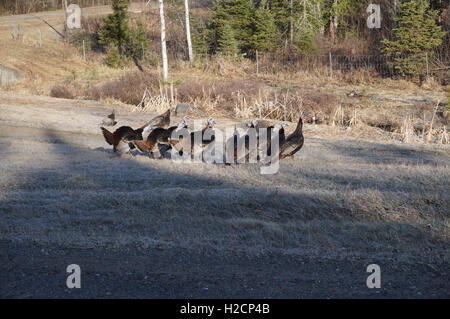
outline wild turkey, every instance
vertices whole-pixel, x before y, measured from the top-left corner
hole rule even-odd
[[[170,145],[169,141],[172,134],[175,130],[180,130],[186,128],[186,123],[187,117],[184,117],[181,122],[178,126],[173,126],[167,129],[159,127],[154,129],[150,126],[152,130],[145,141],[143,140],[137,140],[131,141],[138,150],[142,152],[153,152],[154,147],[158,144]]]
[[[155,117],[146,124],[153,126],[151,127],[160,127],[167,128],[170,124],[170,118],[171,110],[170,107],[167,111],[162,114]]]
[[[113,146],[113,152],[117,152],[119,144],[122,142],[129,144],[129,152],[131,155],[131,149],[135,147],[130,145],[130,142],[134,140],[142,140],[142,132],[144,131],[144,127],[139,128],[135,130],[128,126],[121,126],[112,133],[103,127],[101,127],[102,132],[105,139],[108,144]]]
[[[304,142],[304,138],[302,130],[303,126],[304,119],[308,117],[307,115],[302,115],[299,120],[296,128],[294,132],[287,137],[284,142],[280,144],[280,148],[279,157],[281,159],[292,156],[302,148]]]
[[[257,127],[259,123],[260,122],[256,119],[251,122],[247,122],[246,125],[249,128],[257,128]]]
[[[225,157],[225,165],[231,165],[228,153],[231,149],[233,152],[233,163],[237,163],[238,161],[239,153],[238,146],[242,145],[242,140],[245,136],[241,137],[238,130],[237,129],[237,125],[234,126],[234,131],[233,136],[229,139],[227,140],[226,144],[226,148],[227,154]],[[252,123],[246,123],[246,125],[249,129],[254,127]]]
[[[157,133],[157,143],[160,144],[171,145],[170,140],[173,132],[185,129],[187,129],[187,124],[188,116],[183,116],[182,120],[178,126],[173,126],[165,130],[160,131],[160,133]]]
[[[189,133],[190,141],[185,141],[183,136],[186,136],[186,132],[180,131],[180,135],[177,139],[169,138],[169,142],[171,145],[173,147],[182,154],[185,149],[190,147],[192,156],[193,154],[196,141],[196,136],[199,136],[201,140],[200,144],[202,148],[203,148],[213,142],[216,139],[213,131],[209,139],[204,138],[205,132],[209,129],[213,129],[216,123],[213,118],[208,118],[206,125],[201,131],[193,132]]]
[[[118,123],[115,120],[115,111],[113,110],[111,114],[106,117],[108,118],[103,119],[101,123],[98,125],[103,126],[114,126]]]
[[[257,160],[259,157],[257,153],[259,142],[258,130],[259,120],[254,120],[251,122],[247,122],[246,125],[248,129],[244,134],[240,135],[236,125],[234,131],[233,136],[227,141],[226,150],[232,150],[232,154],[234,163],[249,163],[251,159]],[[250,145],[250,142],[255,143],[254,145]],[[231,165],[229,162],[227,165]]]
[[[258,127],[260,123],[257,119],[251,122],[245,124],[248,128],[247,132],[241,136],[237,130],[235,125],[235,131],[232,138],[229,139],[227,143],[227,149],[233,149],[233,156],[234,162],[239,163],[245,162],[249,164],[252,154],[255,154],[255,159],[258,160],[261,158],[257,152],[260,148],[260,142],[259,129],[264,129],[264,123],[262,127]],[[271,144],[272,134],[274,130],[280,130],[280,144],[284,139],[284,129],[287,125],[276,124],[275,126],[270,126],[266,127],[266,143],[267,147],[266,151],[270,156],[270,150]],[[250,145],[250,141],[255,141],[256,145]]]
[[[275,130],[279,131],[278,132],[279,140],[279,148],[280,150],[281,146],[285,141],[286,140],[285,135],[285,128],[289,125],[285,123],[281,124],[277,123],[272,128],[271,126],[270,133],[268,129],[267,144],[267,155],[271,157],[272,149],[271,151],[272,145],[272,135]]]
[[[250,136],[253,136],[254,140],[258,143],[258,128],[259,122],[256,118],[250,122],[246,122],[245,124],[248,129],[246,133],[241,136],[240,135],[237,129],[236,124],[233,136],[227,143],[234,149],[234,162],[242,162],[237,158],[241,159],[245,156],[247,162],[249,161],[250,143]],[[240,146],[243,145],[244,149],[244,155],[238,153],[242,152],[242,150],[238,150],[238,146]]]

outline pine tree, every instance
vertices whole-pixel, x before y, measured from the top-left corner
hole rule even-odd
[[[247,52],[252,46],[253,25],[254,21],[254,6],[252,0],[222,0],[224,9],[229,18],[228,22],[233,30],[233,33],[238,45],[238,48],[243,52]]]
[[[230,24],[225,22],[224,24],[220,26],[218,30],[217,29],[218,34],[217,45],[218,43],[217,51],[219,54],[229,56],[233,56],[237,54],[238,52],[238,47],[237,42],[235,38],[233,30]]]
[[[382,41],[385,46],[382,51],[388,56],[393,56],[395,60],[391,64],[394,68],[405,75],[416,76],[423,75],[425,67],[425,53],[432,54],[433,50],[442,43],[442,39],[446,33],[442,31],[440,26],[436,25],[434,18],[438,12],[434,10],[429,10],[429,5],[427,0],[412,0],[399,4],[400,16],[395,18],[399,26],[393,30],[395,37],[393,41],[386,39]]]
[[[191,19],[192,35],[192,44],[194,53],[196,57],[203,58],[207,56],[208,52],[208,46],[207,31],[206,27],[202,21],[202,20],[197,18],[194,14],[191,14],[190,21]]]
[[[236,42],[238,50],[243,52],[247,52],[252,49],[253,39],[254,8],[252,0],[217,0],[214,5],[213,10],[213,15],[209,23],[208,28],[209,30],[208,41],[210,45],[210,52],[213,53],[218,49],[218,40],[225,35],[230,43]],[[232,33],[234,41],[230,38]],[[234,48],[231,49],[233,52]]]
[[[105,59],[105,63],[109,66],[115,68],[121,67],[124,63],[126,58],[122,55],[120,55],[117,47],[115,46],[110,46],[108,49],[107,55]]]
[[[117,46],[119,54],[122,55],[125,47],[130,41],[130,29],[129,31],[127,12],[128,4],[127,0],[111,0],[111,6],[114,12],[104,18],[104,23],[99,32],[99,43],[105,45],[113,45]]]
[[[330,15],[330,9],[323,11],[323,7],[325,0],[267,0],[269,10],[273,15],[278,31],[278,41],[279,43],[288,41],[296,51],[312,52],[314,45],[313,41],[316,33],[323,31],[324,24],[324,13]]]
[[[275,22],[279,32],[283,37],[287,39],[289,31],[290,25],[289,27],[290,19],[290,2],[286,0],[270,0],[268,4],[269,9],[274,16]]]
[[[144,59],[145,51],[150,41],[147,40],[145,28],[142,22],[138,21],[136,30],[130,30],[130,40],[127,46],[127,54],[137,59]]]
[[[305,25],[300,28],[300,30],[297,34],[294,48],[296,53],[308,55],[313,53],[316,51],[315,38],[315,33],[314,29],[310,26]]]
[[[206,34],[206,38],[209,46],[209,53],[214,54],[218,51],[220,38],[222,37],[224,26],[230,18],[228,14],[225,11],[221,1],[214,2],[212,18],[209,20]]]
[[[274,15],[267,9],[261,6],[255,10],[254,17],[252,47],[252,51],[257,50],[261,52],[266,51],[274,51],[278,46],[278,41],[279,37],[277,32],[277,28],[275,22]]]

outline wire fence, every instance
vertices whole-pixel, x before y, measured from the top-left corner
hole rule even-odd
[[[328,54],[304,55],[299,54],[267,53],[257,55],[255,73],[268,74],[284,73],[304,71],[313,74],[324,76],[328,76],[332,78],[338,74],[343,74],[349,76],[357,72],[363,71],[372,76],[379,76],[385,78],[396,78],[403,75],[396,67],[396,58],[404,58],[407,56],[363,55],[338,55],[330,53]],[[416,70],[418,74],[422,76],[431,77],[445,85],[450,84],[450,61],[442,59],[441,55],[429,55],[425,53],[415,57],[414,60],[418,65]],[[33,27],[23,27],[13,24],[10,36],[24,45],[32,45],[42,48],[48,41],[57,42],[62,40],[54,33],[49,33],[43,34],[40,29],[36,29]],[[183,45],[174,46],[173,40],[168,47],[171,61],[187,60],[187,53]],[[87,58],[87,53],[90,49],[83,39],[79,44],[80,54],[86,62]],[[142,58],[154,57],[159,53],[159,49],[150,51],[149,48],[142,47]]]
[[[367,70],[374,73],[379,76],[392,78],[403,75],[395,66],[396,58],[406,58],[406,56],[368,55],[336,55],[329,53],[330,54],[312,55],[282,54],[268,54],[260,55],[257,68],[260,73],[273,73],[295,71],[321,72],[326,73],[331,77],[337,72],[348,73],[363,70]],[[450,69],[448,61],[444,62],[438,58],[425,53],[422,55],[416,56],[414,60],[418,62],[417,73],[426,76],[433,76],[443,80],[449,78],[449,73]]]

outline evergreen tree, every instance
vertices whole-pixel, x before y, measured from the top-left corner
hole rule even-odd
[[[278,42],[287,42],[291,43],[296,51],[308,52],[312,52],[314,47],[314,37],[317,32],[322,32],[325,24],[324,19],[324,14],[328,14],[329,20],[330,9],[323,10],[325,0],[267,0],[269,10],[273,15],[279,33]],[[331,2],[328,6],[331,7]]]
[[[190,20],[192,29],[192,44],[194,53],[196,57],[202,58],[207,56],[208,52],[208,45],[207,30],[202,20],[198,19],[194,14],[191,14]]]
[[[429,10],[429,5],[427,0],[412,0],[403,2],[399,6],[400,12],[400,16],[395,18],[399,25],[398,28],[392,29],[396,38],[392,41],[386,39],[382,41],[385,46],[382,51],[388,56],[394,56],[394,62],[390,64],[397,70],[406,75],[416,76],[424,74],[425,62],[425,53],[432,54],[433,50],[442,43],[442,39],[446,33],[442,31],[440,26],[436,25],[434,18],[438,12],[434,10]]]
[[[115,46],[109,46],[108,48],[107,55],[105,59],[105,63],[109,66],[115,68],[122,67],[125,62],[125,58],[123,55],[119,54],[118,48]]]
[[[287,0],[269,0],[268,5],[269,10],[273,14],[275,22],[279,32],[285,40],[289,35],[290,13],[290,2]]]
[[[252,43],[251,44],[252,50],[265,51],[274,51],[278,47],[278,43],[279,37],[277,31],[277,27],[275,23],[274,15],[267,9],[261,6],[256,9],[254,14],[253,35]]]
[[[125,46],[129,43],[130,39],[130,29],[129,31],[127,12],[128,4],[127,0],[111,0],[111,6],[114,12],[104,18],[104,23],[99,32],[99,43],[105,45],[113,45],[117,46],[119,54],[123,54]]]
[[[130,40],[128,45],[127,46],[127,55],[129,55],[137,59],[143,59],[145,54],[145,51],[149,43],[147,39],[145,29],[143,24],[140,20],[137,24],[137,28],[134,30],[130,30]]]
[[[236,41],[233,30],[230,24],[226,23],[224,23],[224,24],[220,26],[218,30],[217,29],[218,34],[217,45],[218,43],[217,52],[220,54],[228,56],[233,56],[237,54],[239,50],[238,49],[237,41]]]
[[[252,49],[253,40],[254,8],[252,0],[216,0],[213,9],[213,15],[208,26],[209,31],[208,40],[210,47],[210,52],[213,53],[218,49],[219,43],[218,44],[219,39],[225,36],[227,41],[231,43],[236,42],[238,50],[243,52],[247,52]],[[234,41],[231,38],[231,34],[233,35]],[[231,49],[233,52],[234,48]]]
[[[211,18],[208,23],[208,30],[206,35],[207,41],[209,45],[209,54],[215,54],[218,50],[219,46],[219,42],[223,34],[224,25],[228,23],[229,16],[224,9],[221,1],[215,1],[213,8],[213,14]]]
[[[254,8],[252,0],[223,0],[224,9],[229,18],[228,22],[232,28],[234,36],[238,44],[238,48],[243,52],[247,52],[252,46],[252,41],[254,18]]]
[[[296,53],[308,55],[308,54],[312,54],[316,51],[315,40],[315,31],[311,26],[305,25],[300,28],[300,29],[296,36],[295,44],[294,48]]]

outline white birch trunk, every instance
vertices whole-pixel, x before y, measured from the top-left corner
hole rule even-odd
[[[191,39],[190,27],[189,10],[188,0],[184,0],[185,10],[185,14],[186,34],[187,40],[189,59],[192,64],[194,59],[193,53]]]
[[[168,80],[168,69],[167,52],[166,45],[165,26],[164,11],[163,4],[163,0],[159,0],[160,17],[161,25],[161,44],[162,50],[163,70],[163,80],[166,81]]]

